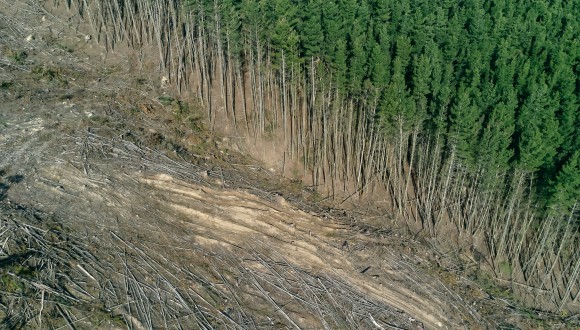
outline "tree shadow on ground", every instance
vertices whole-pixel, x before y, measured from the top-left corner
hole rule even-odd
[[[15,175],[4,177],[6,174],[6,170],[2,169],[4,170],[0,170],[0,201],[4,200],[11,185],[19,183],[23,181],[24,177],[23,175]]]

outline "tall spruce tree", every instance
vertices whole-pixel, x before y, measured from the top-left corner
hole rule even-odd
[[[530,86],[529,96],[524,102],[521,108],[517,123],[519,135],[518,148],[518,166],[525,171],[530,172],[535,172],[544,166],[549,166],[553,164],[557,149],[561,141],[561,138],[558,133],[558,123],[555,116],[555,108],[553,102],[550,103],[548,87],[542,78],[540,81]]]
[[[324,37],[322,27],[322,0],[308,0],[308,1],[303,13],[303,22],[301,26],[301,41],[303,52],[304,58],[319,57],[322,55],[322,46],[324,41]]]
[[[572,208],[576,207],[576,211],[578,210],[580,199],[580,150],[575,150],[560,170],[552,187],[548,205],[553,210],[558,214],[566,214],[572,211]],[[580,219],[575,222],[580,226]]]

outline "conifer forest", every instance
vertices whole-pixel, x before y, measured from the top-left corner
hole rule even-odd
[[[238,134],[253,139],[279,139],[284,158],[299,163],[308,181],[323,197],[340,201],[350,197],[369,200],[378,195],[388,201],[391,218],[408,223],[422,235],[446,240],[444,228],[452,227],[468,242],[478,236],[485,244],[473,253],[489,262],[493,277],[514,284],[523,299],[550,301],[554,310],[562,310],[580,291],[580,14],[579,0],[522,1],[490,0],[437,1],[339,0],[100,0],[90,3],[85,0],[69,0],[68,6],[90,21],[99,42],[112,49],[122,42],[134,48],[155,44],[160,69],[179,93],[198,98],[210,128],[218,130],[224,121],[230,123]]]

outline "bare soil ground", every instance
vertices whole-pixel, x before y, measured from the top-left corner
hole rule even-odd
[[[371,226],[376,221],[354,212],[331,209],[318,201],[315,193],[297,183],[280,178],[237,151],[237,146],[206,131],[194,102],[179,101],[166,94],[155,71],[138,71],[130,56],[104,50],[78,28],[79,18],[63,9],[54,17],[35,1],[0,2],[0,323],[0,328],[79,329],[224,328],[381,329],[578,327],[577,317],[560,318],[519,309],[505,297],[491,295],[467,277],[469,273],[450,256],[439,253],[426,242],[419,242],[395,228],[388,229]]]

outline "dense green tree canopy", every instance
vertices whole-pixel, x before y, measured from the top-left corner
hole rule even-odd
[[[464,166],[472,171],[481,171],[490,177],[522,171],[536,178],[536,190],[552,204],[568,205],[575,197],[572,187],[580,172],[571,170],[577,167],[577,152],[579,148],[580,42],[579,1],[535,1],[475,0],[462,1],[310,0],[229,0],[222,2],[221,9],[226,23],[224,31],[230,48],[240,52],[251,43],[259,42],[267,50],[274,67],[280,67],[281,62],[298,64],[307,75],[313,58],[324,69],[316,71],[324,78],[332,77],[334,86],[343,96],[362,104],[375,101],[378,124],[386,134],[393,134],[395,127],[408,132],[421,125],[424,136],[445,136],[447,154],[455,153]],[[214,1],[201,1],[209,13],[214,7]]]

